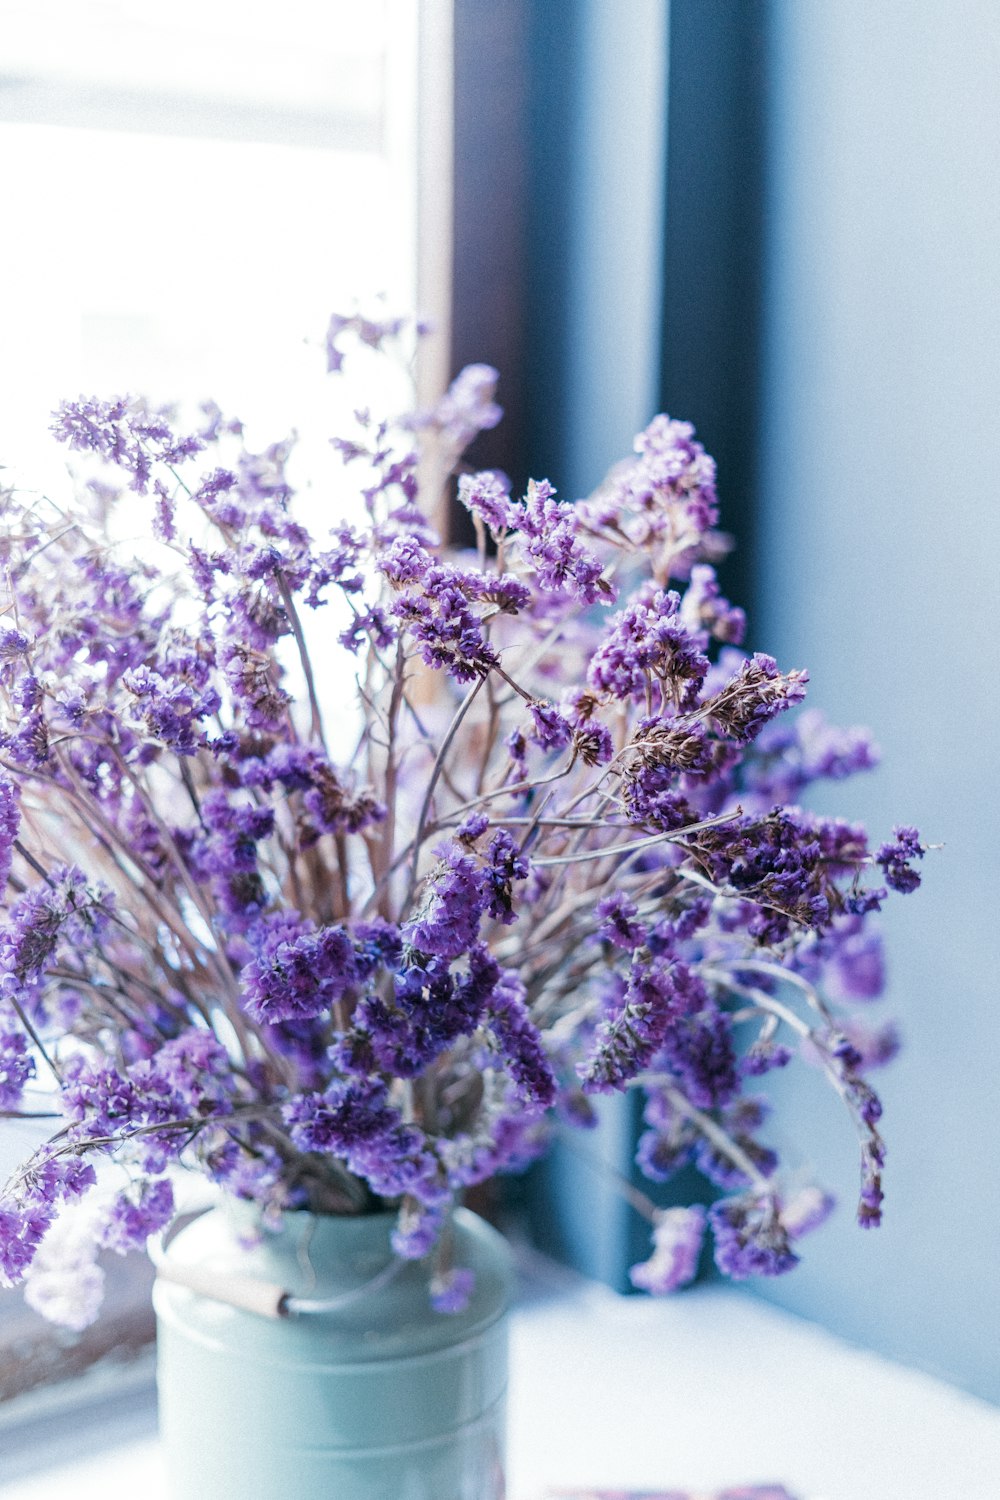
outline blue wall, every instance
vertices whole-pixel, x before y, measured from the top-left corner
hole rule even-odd
[[[828,809],[865,819],[880,839],[895,821],[914,822],[943,849],[928,858],[924,889],[885,914],[892,980],[887,1006],[903,1022],[905,1053],[882,1078],[889,1157],[885,1227],[864,1235],[852,1223],[858,1166],[849,1122],[816,1075],[780,1078],[775,1144],[838,1190],[843,1206],[835,1221],[806,1243],[799,1271],[758,1291],[854,1339],[1000,1401],[1000,984],[1000,832],[997,799],[1000,566],[1000,7],[996,0],[735,0],[532,0],[530,316],[526,366],[530,468],[571,496],[587,492],[658,405],[657,360],[670,410],[693,418],[720,455],[724,517],[755,564],[752,643],[812,672],[812,701],[842,723],[870,722],[884,749],[884,769],[829,796]],[[591,1271],[621,1284],[633,1227],[600,1177],[564,1154],[547,1171],[542,1198],[564,1204],[550,1239]],[[597,1145],[624,1168],[629,1121],[613,1112]],[[740,91],[760,86],[763,151],[758,117]],[[761,216],[747,184],[766,181]],[[665,245],[661,222],[663,183],[668,182]]]
[[[887,914],[892,1008],[904,1025],[906,1051],[884,1078],[889,1165],[884,1229],[864,1236],[850,1222],[856,1175],[847,1133],[817,1082],[806,1076],[787,1098],[827,1180],[837,1183],[845,1205],[835,1225],[808,1242],[805,1266],[767,1291],[779,1302],[904,1361],[931,1369],[1000,1401],[1000,1008],[998,750],[1000,743],[998,616],[1000,592],[1000,10],[995,0],[835,0],[772,0],[760,534],[756,639],[788,664],[810,666],[814,700],[840,721],[871,723],[884,750],[884,769],[830,802],[865,818],[880,834],[893,821],[913,822],[945,848],[926,859],[925,888]]]
[[[532,77],[529,159],[528,322],[525,375],[529,411],[528,450],[532,476],[548,477],[566,499],[588,495],[613,463],[629,455],[633,438],[658,410],[666,131],[667,5],[661,0],[532,0],[528,7]]]
[[[524,370],[527,473],[552,480],[563,497],[574,500],[591,492],[613,464],[630,455],[634,437],[659,410],[667,126],[668,5],[662,0],[527,0],[530,71],[528,148],[527,327]],[[631,1100],[612,1098],[599,1100],[600,1126],[592,1133],[577,1132],[574,1145],[558,1145],[523,1186],[537,1242],[591,1275],[625,1290],[628,1264],[648,1254],[648,1232],[625,1202],[608,1171],[630,1173],[636,1122]]]

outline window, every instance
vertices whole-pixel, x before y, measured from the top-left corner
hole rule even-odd
[[[82,390],[106,395],[129,388],[159,400],[212,397],[253,426],[267,423],[266,442],[303,422],[303,402],[323,402],[310,378],[317,362],[302,340],[321,337],[332,308],[382,292],[404,309],[415,304],[415,185],[416,7],[393,0],[371,0],[363,6],[297,0],[280,8],[235,0],[178,0],[165,10],[131,0],[29,0],[6,7],[0,77],[0,200],[4,205],[0,318],[5,354],[0,382],[0,453],[31,476],[63,464],[44,431],[53,404]]]
[[[59,492],[66,457],[46,432],[56,402],[79,394],[143,393],[155,401],[214,399],[246,423],[251,446],[304,430],[304,462],[324,449],[337,419],[319,348],[330,313],[383,294],[391,308],[407,311],[417,303],[417,77],[421,8],[407,0],[286,0],[279,10],[262,0],[174,0],[167,8],[126,0],[0,0],[0,195],[5,223],[0,255],[0,460],[19,481]],[[71,1343],[24,1308],[19,1291],[0,1291],[0,1402],[29,1387],[71,1375],[113,1348],[131,1350],[151,1336],[147,1270],[136,1260],[109,1266],[110,1301],[101,1322]],[[26,1122],[0,1122],[0,1184],[37,1139]]]

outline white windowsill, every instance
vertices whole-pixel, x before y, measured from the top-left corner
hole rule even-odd
[[[847,1345],[823,1330],[729,1287],[710,1285],[666,1301],[621,1297],[531,1256],[523,1262],[523,1295],[513,1315],[509,1453],[511,1500],[535,1500],[548,1485],[673,1486],[707,1490],[739,1483],[777,1481],[808,1500],[991,1500],[1000,1468],[1000,1410],[936,1380]],[[40,1411],[28,1428],[0,1430],[0,1500],[48,1500],[61,1493],[88,1500],[136,1492],[148,1500],[166,1500],[157,1440],[151,1364],[111,1392],[94,1391],[90,1405],[58,1418]]]

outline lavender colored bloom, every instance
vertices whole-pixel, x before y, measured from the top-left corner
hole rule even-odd
[[[430,1303],[437,1312],[445,1314],[456,1314],[464,1311],[470,1302],[475,1286],[475,1274],[471,1269],[453,1267],[435,1274],[430,1281]]]
[[[833,951],[825,971],[827,988],[834,998],[865,1002],[877,999],[883,992],[885,985],[885,970],[881,935],[877,931],[861,929],[860,918],[854,917],[841,926],[841,930],[834,929]]]
[[[78,1053],[69,1059],[63,1070],[61,1085],[61,1102],[69,1120],[86,1123],[92,1136],[112,1136],[119,1127],[132,1120],[148,1123],[148,1116],[140,1114],[135,1084],[110,1062],[90,1061]]]
[[[614,892],[598,901],[595,913],[599,920],[597,935],[603,940],[623,949],[632,951],[646,940],[646,931],[643,925],[635,920],[639,911],[634,902],[620,892]]]
[[[0,665],[23,658],[27,653],[31,644],[31,640],[23,631],[5,626],[0,629]]]
[[[795,727],[802,757],[803,775],[810,781],[823,778],[838,780],[875,768],[879,762],[879,752],[868,730],[859,726],[843,729],[829,725],[819,710],[807,710],[798,716]]]
[[[660,1049],[677,1014],[677,994],[673,969],[668,965],[635,963],[632,968],[621,1000],[596,1030],[593,1049],[587,1061],[577,1066],[586,1092],[609,1092],[619,1088],[649,1063]]]
[[[167,1041],[160,1047],[151,1063],[151,1071],[171,1092],[183,1109],[204,1115],[210,1107],[215,1112],[228,1112],[235,1081],[229,1053],[212,1031],[200,1028],[189,1028],[180,1035]]]
[[[259,950],[241,973],[245,1010],[255,1021],[270,1022],[308,1018],[326,1011],[342,997],[354,982],[354,950],[347,931],[338,925],[314,931],[310,924],[283,920],[264,922],[252,937]]]
[[[489,815],[482,812],[469,813],[456,830],[456,840],[471,847],[482,835],[490,825]]]
[[[597,718],[591,715],[584,716],[578,713],[573,716],[573,736],[572,743],[574,754],[578,756],[586,766],[606,765],[612,758],[614,753],[614,742],[609,728]]]
[[[688,1208],[673,1208],[657,1212],[653,1228],[653,1252],[649,1260],[630,1267],[629,1276],[634,1287],[658,1295],[665,1295],[692,1281],[696,1275],[706,1224],[706,1214],[703,1207],[696,1205]]]
[[[302,847],[310,847],[324,833],[358,833],[385,818],[387,810],[368,787],[353,787],[347,777],[338,771],[325,755],[314,747],[279,743],[261,757],[247,756],[239,772],[243,786],[271,791],[279,786],[287,793],[301,792],[303,806],[309,817],[298,820],[299,842]]]
[[[549,1108],[556,1099],[556,1082],[536,1026],[532,1021],[526,1002],[524,986],[514,973],[507,971],[500,975],[488,1001],[489,1023],[504,1062],[510,1073],[517,1098],[523,1108],[537,1112]]]
[[[100,1232],[101,1244],[119,1254],[145,1246],[149,1237],[167,1226],[174,1215],[174,1198],[172,1186],[166,1178],[155,1181],[139,1181],[115,1196],[109,1208]]]
[[[794,927],[826,932],[837,915],[851,912],[851,901],[835,884],[839,873],[855,873],[868,861],[864,829],[841,821],[816,817],[796,808],[778,808],[763,818],[736,818],[716,828],[700,831],[695,842],[716,882],[757,903],[747,929],[760,943],[773,944],[782,941]]]
[[[419,592],[410,590],[399,595],[392,606],[393,613],[419,646],[421,657],[428,666],[446,670],[460,682],[468,682],[485,675],[499,664],[499,656],[487,637],[481,620],[472,607],[475,596],[481,589],[472,590],[467,576],[454,569],[434,566],[424,575]]]
[[[553,705],[540,701],[535,701],[528,706],[534,726],[530,736],[543,750],[561,750],[569,744],[573,736],[573,726]]]
[[[163,417],[145,410],[141,403],[124,397],[109,401],[87,398],[63,403],[54,414],[51,430],[57,439],[76,451],[92,452],[104,460],[123,469],[131,475],[130,487],[139,494],[147,493],[154,462],[175,466],[196,455],[205,445],[195,436],[177,437]]]
[[[396,1254],[405,1259],[414,1260],[423,1258],[431,1252],[438,1240],[447,1216],[447,1201],[429,1204],[413,1199],[404,1200],[391,1236],[392,1247]]]
[[[744,1076],[751,1077],[760,1076],[772,1070],[785,1067],[792,1059],[793,1053],[787,1046],[769,1041],[759,1041],[752,1044],[739,1060],[739,1070]]]
[[[54,1206],[30,1203],[25,1209],[8,1198],[0,1198],[0,1284],[14,1285],[23,1278],[55,1216]]]
[[[714,568],[707,564],[697,564],[691,568],[689,584],[682,601],[680,613],[684,622],[692,632],[703,630],[716,639],[734,645],[741,645],[746,629],[746,617],[743,610],[734,606],[722,596]]]
[[[335,1084],[325,1095],[307,1095],[292,1101],[285,1107],[284,1116],[292,1131],[293,1138],[306,1151],[346,1152],[381,1140],[400,1124],[400,1114],[388,1105],[386,1086],[376,1080],[352,1080]]]
[[[415,1077],[460,1036],[472,1034],[479,1022],[501,972],[497,963],[483,946],[476,945],[469,951],[467,972],[454,975],[445,959],[430,957],[411,961],[395,975],[392,1004],[377,994],[366,995],[355,1007],[352,1027],[334,1047],[333,1056],[347,1071],[366,1076],[377,1069],[401,1077]]]
[[[878,1026],[869,1026],[853,1019],[843,1022],[842,1028],[847,1042],[857,1060],[858,1069],[865,1072],[885,1066],[897,1056],[901,1046],[901,1039],[897,1026],[891,1021]]]
[[[70,944],[79,953],[84,952],[100,938],[114,904],[112,893],[104,887],[89,885],[83,872],[71,866],[57,866],[51,871],[47,882],[34,886],[9,907],[7,924],[0,932],[0,996],[8,992],[16,996],[28,985],[39,978],[62,943]]]
[[[730,1100],[739,1087],[739,1071],[728,1017],[709,996],[703,982],[687,964],[676,962],[671,969],[674,1013],[673,1023],[665,1032],[662,1042],[662,1058],[671,1073],[679,1079],[692,1103],[703,1109],[713,1108]]]
[[[510,494],[510,483],[504,475],[494,471],[483,471],[470,475],[460,475],[458,485],[458,499],[474,516],[478,516],[495,534],[504,531],[512,524],[513,509]]]
[[[499,830],[492,838],[486,851],[483,876],[487,913],[502,924],[510,926],[516,919],[513,904],[514,884],[528,879],[531,866],[507,830]]]
[[[421,543],[411,536],[402,535],[393,538],[380,557],[378,567],[393,586],[401,588],[421,582],[434,564],[433,556]]]
[[[528,587],[510,574],[502,575],[491,573],[483,573],[477,580],[477,588],[478,596],[485,605],[493,605],[499,614],[514,615],[527,607],[532,601],[531,591]]]
[[[385,611],[381,606],[375,605],[358,615],[350,626],[340,633],[338,639],[341,645],[353,653],[358,653],[370,640],[377,650],[384,651],[391,647],[396,639],[396,632]]]
[[[678,510],[693,533],[699,536],[715,524],[718,517],[715,463],[694,438],[694,427],[689,423],[675,420],[664,414],[656,417],[635,441],[635,448],[641,459],[626,481],[631,502],[647,509],[657,505]]]
[[[424,953],[449,959],[457,957],[475,942],[488,899],[478,862],[454,843],[444,843],[435,850],[439,863],[431,877],[419,913],[404,929],[405,940],[414,948]]]
[[[379,319],[356,313],[350,316],[334,313],[330,317],[325,340],[328,373],[337,373],[342,369],[345,355],[340,343],[345,333],[350,333],[361,343],[376,350],[399,336],[406,325],[405,319],[391,316]]]
[[[30,771],[43,769],[49,761],[49,737],[47,724],[41,711],[33,710],[24,715],[15,731],[11,733],[0,731],[0,746],[6,750],[9,759],[17,766]]]
[[[695,1143],[691,1131],[681,1135],[669,1135],[657,1130],[646,1130],[639,1136],[634,1161],[643,1175],[653,1182],[662,1183],[669,1181],[679,1170],[691,1161]]]
[[[781,1204],[780,1215],[781,1221],[790,1239],[797,1239],[823,1224],[835,1207],[835,1200],[830,1194],[815,1186],[809,1186],[801,1189]]]
[[[743,662],[739,672],[716,694],[703,705],[703,711],[708,712],[722,733],[741,743],[753,740],[770,720],[802,700],[805,695],[808,673],[803,670],[781,673],[774,658],[759,652]]]
[[[626,608],[612,618],[607,633],[590,662],[587,679],[594,690],[620,700],[642,698],[656,683],[664,702],[671,702],[680,707],[691,707],[708,670],[708,661],[679,615],[679,594],[647,588]]]
[[[540,588],[555,595],[566,594],[588,603],[609,599],[613,592],[611,585],[604,579],[601,561],[582,543],[579,519],[573,505],[555,500],[553,488],[547,481],[530,481],[523,505],[511,507],[511,522],[518,527],[517,539],[520,553],[536,575]]]
[[[28,1039],[21,1031],[3,1030],[3,1021],[0,1017],[0,1110],[14,1110],[19,1105],[25,1084],[36,1072],[35,1062],[30,1053]]]
[[[622,778],[621,787],[623,804],[630,823],[666,832],[683,827],[696,821],[696,816],[690,803],[677,787],[677,775],[669,766],[641,761],[627,768]]]
[[[893,830],[893,840],[881,845],[876,852],[875,861],[882,867],[887,884],[893,889],[905,893],[911,892],[919,886],[921,877],[912,862],[922,857],[925,851],[916,828],[905,825],[898,825]]]
[[[16,789],[4,774],[0,771],[0,892],[2,892],[10,872],[14,842],[17,838],[20,824],[20,816]]]
[[[304,1095],[291,1101],[283,1110],[294,1142],[303,1150],[327,1152],[341,1158],[352,1172],[366,1181],[377,1195],[391,1199],[410,1193],[426,1203],[435,1203],[448,1193],[442,1186],[439,1164],[419,1127],[404,1123],[398,1110],[389,1104],[386,1084],[374,1079],[352,1078],[332,1084],[323,1095]]]
[[[649,1087],[647,1091],[643,1114],[644,1123],[650,1127],[640,1137],[636,1153],[636,1163],[649,1179],[656,1182],[667,1182],[679,1169],[690,1162],[699,1138],[692,1121],[678,1109],[671,1094],[661,1087]]]
[[[431,419],[447,441],[461,452],[478,433],[494,428],[501,420],[502,410],[493,399],[499,378],[497,370],[487,364],[471,364],[463,369],[451,384],[434,409]]]
[[[207,794],[201,802],[201,819],[205,832],[191,839],[178,837],[198,878],[212,883],[221,909],[229,917],[251,918],[264,908],[267,898],[258,866],[258,844],[270,836],[274,828],[274,811],[270,808],[236,803],[220,791]]]
[[[288,695],[276,682],[273,664],[265,652],[234,643],[226,651],[223,667],[226,682],[248,728],[267,731],[279,729],[286,717],[290,699]]]
[[[728,1191],[751,1187],[751,1181],[744,1169],[736,1164],[727,1152],[703,1136],[696,1144],[694,1158],[698,1170],[714,1185]],[[730,1139],[763,1177],[772,1177],[778,1166],[778,1158],[776,1153],[742,1132],[730,1131]]]
[[[709,1218],[715,1241],[714,1256],[718,1269],[735,1280],[745,1279],[753,1275],[774,1276],[790,1271],[799,1260],[790,1247],[788,1232],[783,1225],[774,1199],[768,1195],[750,1195],[721,1199],[709,1209]]]

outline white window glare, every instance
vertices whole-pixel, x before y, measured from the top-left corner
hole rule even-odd
[[[47,436],[49,413],[59,400],[81,394],[142,393],[157,401],[212,399],[247,423],[251,442],[269,443],[292,430],[331,432],[333,391],[318,378],[323,355],[303,341],[321,341],[329,314],[383,296],[393,310],[410,311],[416,302],[416,7],[407,0],[367,0],[364,5],[296,0],[281,6],[214,0],[173,0],[171,7],[153,7],[140,0],[0,0],[0,196],[5,220],[0,252],[0,461],[36,484],[49,485],[66,460]],[[307,108],[332,125],[319,145],[283,128]],[[135,100],[155,95],[165,104],[156,119],[136,127]],[[19,95],[35,104],[19,113],[11,104]],[[99,121],[81,93],[102,102]],[[216,131],[215,114],[233,128]]]
[[[8,106],[15,103],[18,91],[73,88],[246,102],[259,111],[291,109],[378,118],[390,5],[387,0],[284,0],[279,8],[269,0],[176,0],[168,6],[155,6],[141,0],[8,0],[0,5],[0,78]]]

